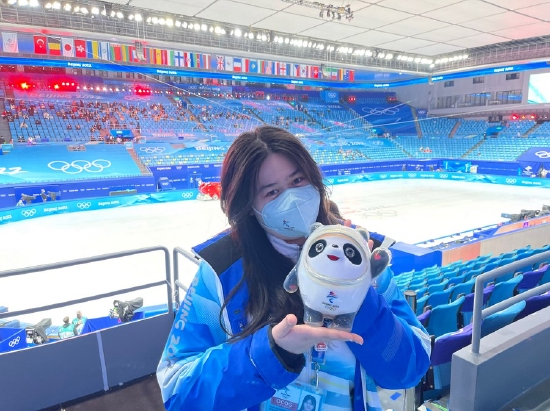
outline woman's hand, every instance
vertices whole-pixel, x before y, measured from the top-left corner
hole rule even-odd
[[[343,225],[347,227],[351,227],[352,225],[352,221],[349,219],[345,219]],[[372,251],[374,243],[373,240],[369,240],[368,243],[369,249]],[[356,228],[358,228],[361,226],[357,225],[356,224]]]
[[[278,346],[287,351],[296,354],[301,354],[306,352],[312,347],[320,342],[329,342],[335,340],[354,342],[363,345],[363,339],[361,336],[344,331],[332,328],[320,327],[314,327],[307,325],[297,325],[297,318],[294,314],[289,314],[279,323],[274,326],[272,330],[272,335],[275,342]]]

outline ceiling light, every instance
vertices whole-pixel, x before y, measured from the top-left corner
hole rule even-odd
[[[88,14],[89,11],[88,10],[86,7],[81,7],[80,12],[83,14]]]
[[[44,9],[51,9],[52,7],[52,6],[51,2],[47,2],[49,3],[46,3],[44,7],[46,8]]]
[[[110,13],[110,17],[114,18],[116,15],[116,13],[113,9]]]
[[[178,20],[175,21],[175,26],[179,28],[180,26],[181,28],[182,23]]]
[[[184,29],[188,27],[188,23],[187,22],[183,22],[182,25],[182,26]]]
[[[38,7],[40,5],[38,1],[39,0],[30,0],[29,5],[31,7]]]
[[[60,2],[56,1],[52,3],[52,9],[59,10],[61,9],[61,5]]]
[[[159,19],[157,17],[153,17],[152,19],[152,23],[156,25],[157,24],[159,23]]]
[[[75,7],[74,5],[73,12],[74,12],[76,13],[80,11],[80,6],[76,5]]]
[[[166,20],[163,18],[159,18],[158,21],[159,25],[164,25],[166,24]]]
[[[146,22],[148,24],[152,23],[152,18],[151,17],[147,17]]]
[[[116,13],[116,17],[120,19],[123,19],[124,17],[123,13],[119,11]]]
[[[134,17],[136,17],[132,14],[131,13],[128,17],[128,21],[129,19],[130,21],[134,20]]]
[[[194,26],[195,31],[199,31],[201,28],[200,24],[199,23],[195,23]]]
[[[264,34],[262,34],[262,41],[266,41],[267,40],[267,36]]]
[[[172,27],[174,26],[174,22],[172,18],[167,18],[166,20],[166,24],[168,27]]]
[[[287,36],[284,40],[285,45],[286,44],[289,44],[290,40]]]
[[[105,6],[101,12],[102,15],[105,16],[107,15],[107,12]]]
[[[21,6],[27,6],[29,4],[28,1],[29,0],[18,0],[18,5]]]
[[[72,5],[68,3],[66,3],[63,8],[64,10],[69,12],[70,10],[71,12],[72,6]]]
[[[18,0],[8,0],[8,5],[13,5],[18,2],[16,1]],[[51,8],[51,5],[50,6]]]
[[[94,6],[94,7],[91,8],[91,13],[95,15],[98,15],[100,12],[99,8]]]
[[[386,55],[386,59],[389,60],[393,59],[393,55],[394,54],[390,53]]]
[[[241,37],[242,35],[242,33],[240,29],[238,28],[236,28],[234,32],[234,35],[237,37]]]
[[[207,31],[207,26],[206,24],[202,24],[200,27],[201,30],[203,31]]]
[[[212,26],[209,27],[209,32],[212,33],[214,32],[214,27]]]
[[[377,56],[377,57],[382,59],[386,57],[384,56],[386,56],[384,52],[379,52]]]

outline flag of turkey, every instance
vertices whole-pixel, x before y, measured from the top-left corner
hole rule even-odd
[[[37,54],[47,54],[47,36],[35,35],[34,38],[34,53]]]

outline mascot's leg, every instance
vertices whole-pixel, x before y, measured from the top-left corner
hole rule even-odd
[[[336,316],[330,325],[330,328],[336,328],[346,330],[351,330],[354,319],[356,315],[356,313],[351,313],[349,314],[344,314]]]
[[[304,322],[309,325],[321,327],[323,324],[323,314],[320,312],[312,309],[305,305],[304,310]]]

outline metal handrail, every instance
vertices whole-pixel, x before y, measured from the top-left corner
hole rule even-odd
[[[538,295],[550,290],[550,283],[542,285],[508,299],[486,309],[482,309],[483,305],[483,292],[484,284],[489,280],[496,279],[520,268],[550,259],[550,250],[524,259],[522,259],[482,274],[476,277],[472,323],[472,354],[479,354],[481,335],[481,327],[483,319],[492,314],[533,296]]]
[[[178,255],[181,255],[198,266],[202,260],[200,256],[179,247],[175,247],[173,250],[173,264],[174,280],[174,284],[177,286],[174,290],[174,298],[178,308],[180,304],[179,292],[178,288],[180,288],[186,292],[188,287],[179,281],[179,272]]]
[[[45,271],[102,261],[158,251],[163,251],[165,258],[165,267],[166,279],[163,281],[159,281],[91,296],[49,305],[11,312],[0,313],[0,319],[10,317],[48,310],[85,302],[114,295],[162,285],[167,285],[167,298],[168,312],[173,315],[173,305],[171,302],[171,278],[170,255],[169,251],[166,247],[156,246],[143,248],[112,253],[66,261],[18,269],[8,270],[0,272],[0,278],[4,278]]]

